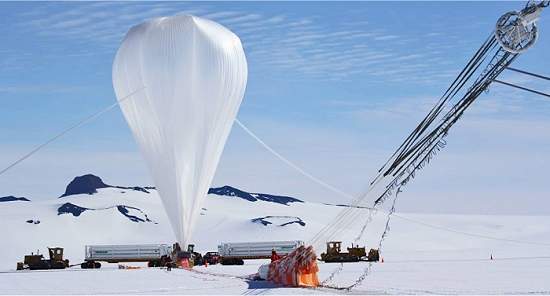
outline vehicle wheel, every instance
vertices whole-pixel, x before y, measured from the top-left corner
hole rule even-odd
[[[94,262],[94,268],[97,269],[101,268],[101,263],[97,262]]]
[[[221,264],[224,265],[243,265],[244,263],[245,262],[241,259],[237,258],[228,258],[226,259],[222,259]]]
[[[162,256],[160,261],[159,264],[160,267],[165,267],[168,261],[169,261],[167,257],[168,256]]]

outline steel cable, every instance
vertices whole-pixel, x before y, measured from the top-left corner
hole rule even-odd
[[[23,161],[27,159],[33,155],[46,146],[57,140],[67,134],[73,130],[78,128],[94,120],[112,109],[128,99],[133,95],[142,90],[145,89],[145,86],[134,91],[120,100],[93,114],[83,119],[69,127],[63,130],[43,143],[37,146],[33,149],[0,171],[0,176]]]

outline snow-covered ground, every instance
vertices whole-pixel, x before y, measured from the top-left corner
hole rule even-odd
[[[246,279],[248,275],[256,272],[262,261],[249,261],[243,266],[219,266],[197,267],[192,271],[174,269],[169,272],[163,269],[153,268],[146,268],[134,270],[120,270],[110,265],[99,270],[82,270],[76,267],[66,270],[40,271],[6,271],[0,273],[0,293],[5,294],[169,294],[318,294],[322,293],[333,294],[337,293],[368,294],[544,294],[550,293],[550,283],[548,276],[550,269],[550,258],[544,259],[528,259],[500,260],[428,261],[420,260],[412,262],[388,260],[384,263],[374,264],[372,272],[363,283],[350,292],[328,288],[308,289],[276,287],[264,281],[253,281]],[[353,283],[368,263],[348,263],[329,285],[334,286],[344,286]],[[337,264],[320,264],[320,278],[326,278],[336,268]]]
[[[136,270],[119,270],[116,264],[106,264],[99,270],[85,270],[75,267],[66,270],[44,271],[15,271],[16,262],[21,261],[24,255],[39,249],[43,253],[48,246],[62,246],[71,264],[83,261],[84,244],[172,243],[174,238],[156,191],[149,188],[122,188],[113,186],[94,189],[94,194],[78,194],[78,190],[64,197],[41,201],[19,201],[10,199],[0,203],[1,228],[0,277],[0,294],[158,294],[308,294],[313,293],[404,294],[503,294],[550,293],[550,217],[534,216],[447,215],[401,213],[392,219],[390,234],[384,243],[383,255],[384,263],[373,264],[366,279],[350,292],[333,288],[352,285],[370,264],[366,263],[349,263],[327,283],[327,287],[316,289],[299,289],[275,287],[265,282],[251,281],[249,276],[257,272],[262,260],[249,261],[243,266],[220,266],[196,267],[193,271],[150,268],[138,263],[129,265],[144,267]],[[200,252],[216,250],[217,244],[224,241],[293,240],[298,239],[306,241],[340,211],[343,207],[298,201],[287,197],[245,193],[229,186],[211,191],[204,203],[194,240]],[[370,225],[362,242],[373,248],[378,242],[385,220],[385,214],[381,211]],[[364,221],[358,221],[352,227],[342,229],[334,239],[343,240],[347,246],[358,233]],[[340,265],[320,263],[320,280],[328,278]],[[461,232],[507,239],[511,241],[502,241],[466,235]]]

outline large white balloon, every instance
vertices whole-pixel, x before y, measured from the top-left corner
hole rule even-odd
[[[184,246],[189,243],[202,200],[207,194],[226,141],[243,97],[247,79],[247,63],[240,39],[226,28],[212,21],[188,15],[152,19],[130,29],[116,54],[113,66],[113,85],[123,113],[149,167],[178,242]],[[137,92],[128,98],[132,92]]]

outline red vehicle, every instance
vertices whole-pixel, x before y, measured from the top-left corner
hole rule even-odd
[[[221,258],[218,252],[208,252],[203,256],[203,260],[207,262],[209,264],[216,264],[220,263],[220,260]]]

